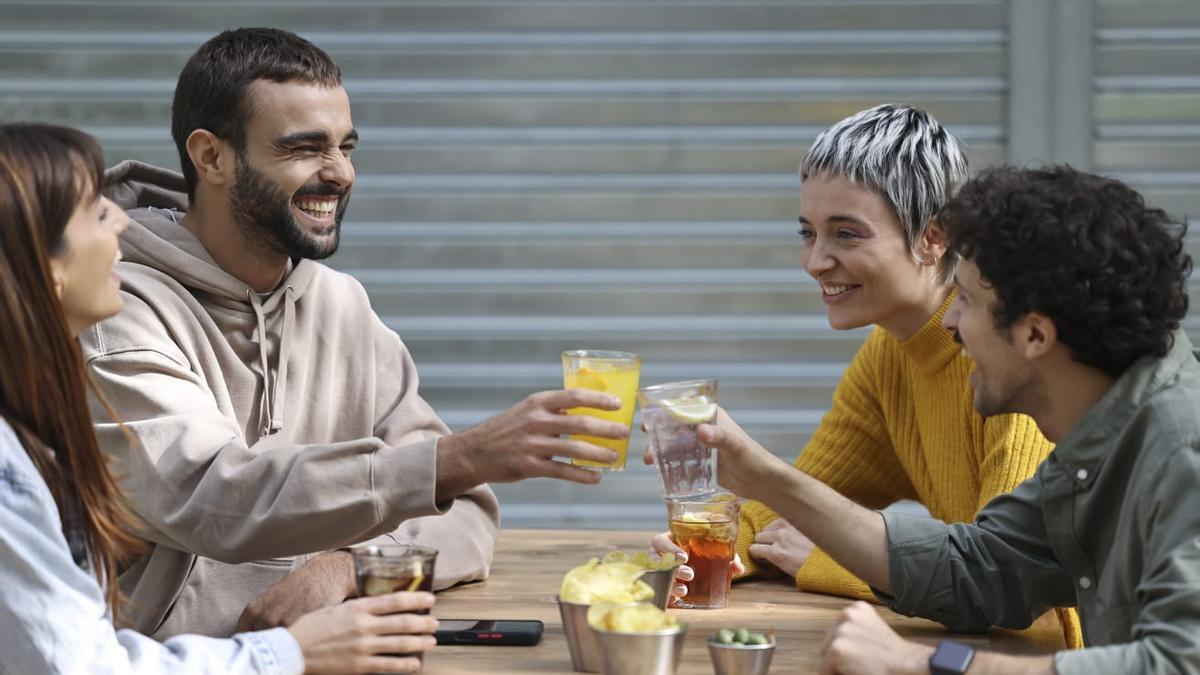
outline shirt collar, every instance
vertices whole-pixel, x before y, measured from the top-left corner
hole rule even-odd
[[[1109,442],[1116,432],[1127,425],[1134,414],[1148,399],[1176,379],[1181,369],[1197,365],[1192,344],[1181,329],[1173,332],[1173,344],[1166,355],[1160,358],[1152,355],[1143,356],[1126,369],[1095,405],[1089,410],[1056,447],[1055,454],[1065,461],[1081,462],[1101,459],[1111,446]]]

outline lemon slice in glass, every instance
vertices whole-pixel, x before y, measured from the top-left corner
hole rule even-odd
[[[662,402],[663,407],[668,411],[678,420],[686,424],[694,424],[707,423],[714,419],[718,405],[702,397],[679,400],[668,400]]]
[[[426,577],[424,570],[424,564],[418,560],[411,565],[410,570],[412,577],[406,590],[410,592],[417,590],[419,588]]]
[[[700,511],[688,511],[679,516],[679,521],[692,524],[717,522],[722,517],[718,514]]]
[[[575,373],[574,386],[580,388],[603,392],[608,390],[608,384],[605,378],[593,369],[586,367],[582,367]]]

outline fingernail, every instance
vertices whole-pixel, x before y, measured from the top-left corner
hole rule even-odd
[[[610,406],[614,408],[621,408],[621,401],[618,397],[610,396],[609,401]]]

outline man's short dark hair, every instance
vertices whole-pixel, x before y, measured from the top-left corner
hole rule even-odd
[[[223,32],[207,41],[191,56],[181,72],[175,92],[172,110],[172,135],[176,145],[190,200],[194,200],[197,174],[186,150],[187,137],[197,129],[206,129],[229,143],[240,153],[245,147],[245,126],[252,112],[246,100],[246,89],[255,81],[261,79],[279,83],[295,81],[332,87],[341,85],[341,71],[326,52],[291,32],[269,28],[241,28]]]
[[[1044,314],[1054,321],[1059,339],[1071,348],[1074,360],[1116,377],[1143,355],[1165,356],[1188,306],[1186,283],[1193,263],[1184,250],[1185,223],[1172,220],[1162,209],[1148,208],[1140,194],[1118,180],[1083,173],[1064,165],[1040,169],[995,168],[984,172],[966,184],[938,217],[951,247],[978,266],[983,283],[990,285],[998,298],[992,309],[996,328],[1006,328],[1031,311]]]

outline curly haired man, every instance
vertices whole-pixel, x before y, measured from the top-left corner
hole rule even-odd
[[[973,523],[952,524],[865,509],[770,455],[733,425],[702,426],[701,437],[719,447],[722,484],[774,508],[853,573],[869,583],[881,599],[898,612],[932,618],[957,631],[979,631],[993,625],[1021,628],[1050,607],[1078,606],[1087,648],[1034,657],[981,652],[948,640],[935,648],[901,639],[865,602],[852,604],[828,633],[824,673],[1198,673],[1200,666],[1200,365],[1179,325],[1188,308],[1186,285],[1192,263],[1183,246],[1184,228],[1121,182],[1060,167],[1041,169],[996,168],[970,181],[938,216],[950,247],[963,257],[955,276],[959,294],[943,320],[978,365],[971,376],[974,406],[983,415],[1028,413],[1057,448],[1030,479],[984,506]]]

